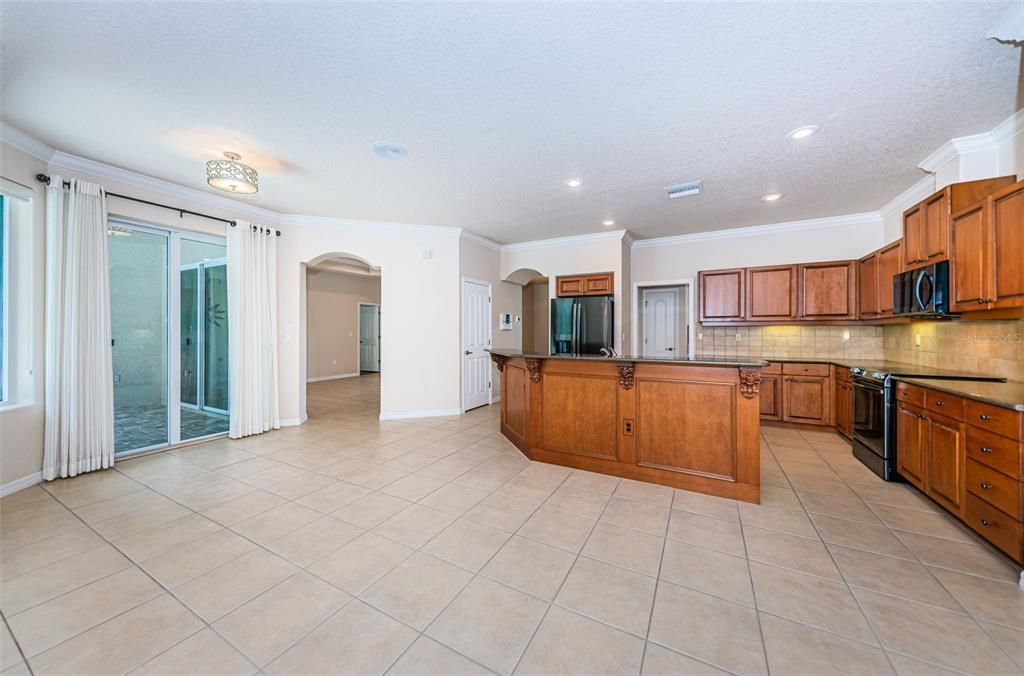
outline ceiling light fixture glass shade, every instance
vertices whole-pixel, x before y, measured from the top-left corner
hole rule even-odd
[[[207,181],[210,186],[223,191],[239,194],[252,194],[257,192],[259,187],[259,177],[256,170],[239,162],[241,158],[237,153],[225,152],[223,160],[211,160],[206,163]]]

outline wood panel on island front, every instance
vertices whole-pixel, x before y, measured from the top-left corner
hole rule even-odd
[[[529,459],[758,503],[759,499],[759,406],[760,362],[735,362],[581,358],[525,355],[512,352],[492,351],[492,359],[502,373],[501,430]]]

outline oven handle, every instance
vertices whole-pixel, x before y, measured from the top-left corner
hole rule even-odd
[[[859,387],[877,392],[884,392],[884,386],[874,381],[864,380],[854,377],[853,380],[854,385]]]

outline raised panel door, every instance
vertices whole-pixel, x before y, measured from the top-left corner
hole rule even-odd
[[[836,386],[837,399],[836,408],[836,427],[840,433],[848,438],[852,438],[853,429],[852,418],[852,387],[849,382],[837,381]]]
[[[986,306],[992,294],[990,287],[991,278],[989,229],[986,222],[988,213],[983,204],[978,204],[952,216],[951,226],[952,236],[952,253],[951,260],[953,283],[952,298],[954,311],[967,311],[976,310]]]
[[[792,319],[796,317],[797,307],[797,265],[751,268],[747,270],[747,307],[746,318],[752,320],[769,320]]]
[[[574,276],[570,277],[558,277],[556,281],[556,290],[558,296],[576,296],[583,295],[584,291],[584,278],[581,276]]]
[[[897,408],[897,418],[896,422],[897,436],[897,448],[896,452],[897,472],[920,490],[925,490],[925,470],[923,440],[923,433],[924,422],[922,416],[915,408],[900,401]]]
[[[963,424],[955,420],[934,414],[927,414],[927,423],[925,492],[937,502],[958,516],[962,514],[965,490],[965,473],[966,451]]]
[[[700,300],[700,317],[702,321],[730,321],[744,319],[744,298],[745,294],[744,283],[745,269],[731,269],[729,270],[707,271],[699,272]]]
[[[993,279],[993,292],[991,296],[995,301],[995,307],[1010,307],[1024,305],[1024,181],[993,196],[990,203],[992,243]]]
[[[808,264],[799,266],[800,274],[800,317],[808,319],[856,319],[856,269],[852,261],[837,261],[835,262]]]
[[[782,396],[781,395],[781,377],[777,375],[767,375],[762,372],[759,394],[760,418],[768,420],[781,420],[782,416],[781,411]]]
[[[616,378],[556,373],[545,373],[542,378],[542,401],[550,403],[543,407],[542,431],[544,448],[554,451],[617,460],[618,419],[618,383]]]
[[[829,404],[829,379],[825,377],[807,377],[785,376],[783,382],[784,405],[783,410],[783,419],[788,422],[798,422],[810,424],[824,425],[828,424],[830,411]]]
[[[948,259],[949,233],[949,221],[950,213],[949,200],[945,190],[926,200],[922,206],[923,255],[924,261],[930,263]]]
[[[609,295],[613,293],[613,278],[612,274],[600,274],[598,275],[589,275],[583,278],[583,291],[585,295]]]
[[[903,244],[901,239],[877,251],[877,262],[878,308],[879,315],[891,315],[893,310],[893,277],[903,271]]]
[[[904,235],[903,239],[904,267],[908,269],[923,262],[925,258],[924,250],[923,215],[921,205],[919,204],[904,212]]]
[[[858,261],[858,301],[860,317],[869,318],[877,316],[879,309],[879,299],[878,256],[874,253]]]

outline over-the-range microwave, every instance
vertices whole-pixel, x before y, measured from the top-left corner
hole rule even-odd
[[[893,278],[893,313],[898,316],[941,317],[951,316],[949,290],[949,261],[942,261],[933,264],[896,274]]]

